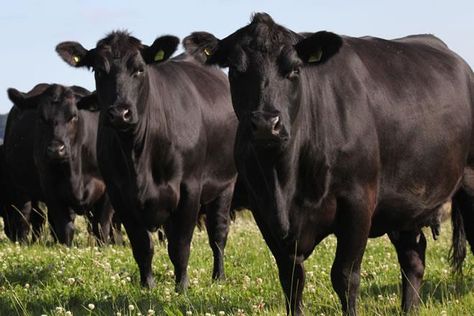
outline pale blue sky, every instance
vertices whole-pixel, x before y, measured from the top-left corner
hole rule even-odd
[[[11,103],[6,96],[6,88],[13,87],[26,92],[39,82],[81,85],[89,89],[94,89],[93,75],[88,71],[69,67],[56,55],[54,48],[57,43],[67,40],[79,41],[87,48],[92,48],[106,33],[116,29],[127,29],[146,44],[150,44],[159,35],[172,34],[182,38],[191,32],[203,30],[211,32],[222,38],[248,23],[251,13],[263,11],[271,14],[277,22],[296,31],[313,31],[326,30],[352,36],[372,35],[387,38],[394,38],[416,33],[431,33],[441,38],[474,67],[474,0],[451,1],[431,0],[400,0],[396,1],[368,0],[349,1],[335,0],[318,1],[314,0],[271,1],[255,0],[144,1],[94,0],[34,0],[28,1],[16,0],[2,3],[0,15],[0,35],[2,40],[0,56],[0,114],[10,110]]]

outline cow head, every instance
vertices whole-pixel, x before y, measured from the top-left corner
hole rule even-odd
[[[26,94],[12,88],[8,90],[9,97],[15,105],[21,109],[36,108],[38,115],[37,132],[37,136],[40,141],[40,147],[42,152],[47,161],[54,162],[66,161],[71,153],[71,148],[75,143],[78,132],[79,110],[76,104],[83,98],[91,93],[83,88],[74,86],[68,87],[54,84],[48,86],[42,93],[32,96]]]
[[[128,130],[136,124],[142,111],[139,104],[145,104],[145,100],[140,100],[141,92],[147,88],[148,72],[149,66],[166,61],[175,51],[180,40],[173,36],[164,36],[157,38],[151,46],[144,45],[137,39],[126,32],[117,31],[111,33],[105,38],[98,42],[96,48],[89,50],[85,49],[82,45],[76,42],[64,42],[57,45],[56,50],[63,60],[71,66],[92,68],[95,74],[97,96],[100,109],[107,117],[109,122],[115,127],[121,130]]]
[[[203,63],[210,65],[215,64],[221,67],[229,67],[229,77],[233,106],[242,128],[250,134],[254,144],[269,147],[282,147],[288,142],[302,95],[305,68],[316,67],[325,62],[337,53],[342,44],[342,39],[336,34],[325,32],[301,35],[293,32],[275,23],[270,16],[264,13],[259,13],[254,15],[251,23],[225,38],[221,40],[208,33],[202,32],[194,33],[184,39],[183,44],[187,52]]]

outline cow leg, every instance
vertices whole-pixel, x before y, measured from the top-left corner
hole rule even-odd
[[[51,224],[52,234],[54,239],[60,243],[64,244],[69,247],[72,246],[72,242],[74,234],[75,228],[74,226],[75,214],[73,210],[69,208],[65,207],[59,207],[51,203],[48,203],[48,218]]]
[[[112,243],[118,245],[123,245],[123,241],[122,228],[121,229],[122,222],[117,212],[114,211],[112,218],[112,227],[110,231],[110,238]]]
[[[223,279],[225,278],[224,267],[224,251],[229,230],[230,214],[230,205],[232,200],[233,190],[233,185],[224,191],[213,201],[206,205],[206,227],[210,246],[212,250],[214,259],[214,263],[212,277],[214,280]]]
[[[335,233],[337,238],[336,256],[332,267],[331,274],[332,285],[340,300],[344,315],[357,315],[356,303],[360,282],[360,269],[361,263],[367,242],[371,223],[371,216],[375,202],[375,195],[372,196],[355,192],[352,195],[338,200],[337,203],[337,216]]]
[[[193,231],[196,225],[199,208],[199,199],[193,196],[192,191],[184,192],[186,190],[182,190],[181,200],[177,210],[173,213],[171,218],[167,222],[165,226],[165,232],[168,239],[168,251],[170,259],[174,266],[175,270],[176,292],[185,292],[189,284],[187,270],[190,252],[190,244],[192,239]]]
[[[45,217],[46,217],[43,211],[39,206],[39,202],[38,201],[34,201],[32,205],[31,221],[32,229],[32,242],[36,242],[40,237],[45,223]]]
[[[287,314],[296,316],[303,315],[302,308],[302,295],[305,283],[305,272],[302,258],[287,253],[281,256],[275,256],[277,265],[278,267],[280,282],[284,292],[286,300],[286,304]]]
[[[105,193],[94,205],[94,211],[92,220],[93,232],[99,245],[103,245],[108,243],[111,227],[112,219],[114,212],[109,199]]]
[[[154,253],[154,248],[153,241],[149,232],[144,228],[142,224],[137,221],[134,216],[128,214],[133,213],[134,209],[129,209],[129,212],[121,212],[118,208],[114,208],[120,212],[119,217],[121,218],[131,244],[133,255],[139,268],[140,274],[141,285],[148,288],[155,288],[155,283],[152,271],[152,261]]]
[[[452,197],[452,216],[453,238],[453,243],[451,251],[452,263],[456,271],[462,271],[462,264],[466,255],[466,249],[465,245],[467,240],[473,253],[474,253],[474,198],[473,194],[474,190],[474,184],[471,184],[469,190],[462,188]]]
[[[157,235],[158,233],[158,239],[159,243],[161,246],[165,246],[166,244],[166,238],[165,233],[162,226],[161,225],[158,229]]]
[[[273,233],[273,227],[269,227],[265,219],[265,215],[260,214],[257,210],[259,208],[252,206],[256,204],[249,201],[249,205],[255,220],[263,236],[266,243],[273,255],[276,261],[279,273],[280,283],[284,292],[287,314],[296,316],[303,315],[302,306],[302,294],[305,282],[305,273],[303,263],[303,257],[295,255],[296,252],[295,245],[289,248],[283,246],[282,241],[276,239]]]
[[[30,229],[31,209],[32,211],[31,201],[25,198],[25,199],[19,197],[19,198],[15,200],[13,204],[8,207],[5,213],[5,232],[11,241],[16,242],[27,242]]]
[[[425,263],[426,240],[422,231],[411,231],[409,232],[398,232],[389,234],[390,239],[396,249],[401,269],[402,283],[402,310],[406,313],[412,309],[418,307],[420,301],[419,296],[419,289],[420,289],[424,273]]]

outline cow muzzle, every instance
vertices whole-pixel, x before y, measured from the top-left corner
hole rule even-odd
[[[110,106],[107,110],[107,116],[110,123],[115,126],[120,128],[130,126],[128,125],[133,124],[133,115],[131,109],[127,106]]]
[[[52,141],[50,145],[47,148],[47,157],[53,160],[62,160],[67,158],[67,154],[66,147],[64,143],[60,141]]]
[[[284,136],[280,113],[278,112],[253,112],[250,117],[250,124],[253,138],[255,142],[266,144],[264,143],[269,143],[278,142],[282,140],[282,136]]]

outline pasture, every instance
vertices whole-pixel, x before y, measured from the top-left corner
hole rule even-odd
[[[38,244],[26,246],[11,243],[2,232],[0,236],[0,315],[195,315],[285,315],[284,300],[274,260],[250,214],[244,212],[232,225],[226,250],[225,267],[227,276],[225,282],[211,283],[212,254],[207,242],[207,235],[205,231],[196,230],[193,240],[189,267],[190,287],[186,294],[175,294],[173,270],[164,246],[156,242],[153,267],[157,285],[153,290],[142,289],[139,285],[139,274],[129,246],[116,246],[96,247],[86,230],[81,218],[78,222],[78,232],[72,248],[52,244],[46,232]],[[420,315],[471,315],[474,308],[474,259],[470,252],[464,266],[464,276],[462,280],[452,275],[447,262],[447,256],[450,244],[450,225],[447,221],[443,224],[440,239],[434,241],[429,230],[424,231],[428,241],[425,280],[422,289]],[[358,309],[361,315],[394,315],[400,313],[399,270],[395,252],[387,237],[369,240],[362,267],[362,279]],[[331,237],[323,241],[306,262],[307,281],[304,293],[305,313],[309,315],[337,315],[341,313],[340,305],[330,283],[330,269],[335,250],[335,238]]]

